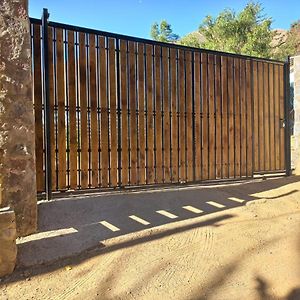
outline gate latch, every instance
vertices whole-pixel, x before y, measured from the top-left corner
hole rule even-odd
[[[285,128],[286,124],[286,123],[285,119],[280,119],[280,126],[281,128]]]

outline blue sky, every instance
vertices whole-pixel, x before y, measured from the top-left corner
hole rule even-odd
[[[232,8],[238,11],[243,8],[248,1],[240,0],[231,1],[173,0],[85,0],[81,1],[75,0],[29,0],[29,12],[31,17],[40,18],[43,6],[48,8],[50,13],[50,20],[65,23],[86,27],[107,31],[140,37],[149,38],[150,27],[153,22],[165,19],[172,25],[173,31],[181,36],[197,29],[204,17],[209,14],[215,16],[225,8]],[[264,1],[260,1],[265,9],[266,15],[271,16],[274,21],[272,28],[282,28],[287,29],[293,21],[300,19],[300,0],[268,0]]]

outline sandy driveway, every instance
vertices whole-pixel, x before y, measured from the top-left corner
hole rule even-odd
[[[112,213],[107,205],[102,219],[120,230],[114,231],[106,227],[107,235],[102,239],[97,235],[100,247],[82,255],[46,266],[40,266],[18,271],[12,276],[0,283],[0,299],[220,299],[224,300],[239,299],[300,299],[300,178],[290,177],[221,187],[194,188],[163,193],[147,193],[148,197],[153,197],[153,208],[147,199],[147,210],[138,209],[134,204],[118,203],[119,210],[114,212],[116,216],[112,220]],[[123,214],[137,217],[149,223],[142,224],[140,220],[129,219],[139,224],[130,229],[124,227],[129,221],[122,221]],[[89,233],[86,228],[81,235],[74,235],[74,240],[83,239]],[[129,195],[131,200],[135,197],[142,200],[143,194]],[[46,249],[46,245],[42,244],[37,250]],[[84,228],[78,222],[74,228]],[[105,224],[97,227],[104,231]],[[69,238],[65,243],[73,241]],[[92,231],[95,237],[95,227]],[[105,215],[110,216],[105,220]]]

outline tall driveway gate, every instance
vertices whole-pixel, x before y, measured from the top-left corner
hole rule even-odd
[[[37,189],[51,198],[51,192],[59,191],[174,183],[251,178],[256,173],[290,172],[289,129],[287,117],[289,89],[289,64],[283,62],[168,44],[52,22],[48,22],[47,10],[44,10],[43,20],[31,19],[36,140]]]

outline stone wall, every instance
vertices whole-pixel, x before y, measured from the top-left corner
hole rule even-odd
[[[294,68],[294,111],[295,115],[294,120],[294,143],[295,141],[294,148],[294,152],[293,154],[295,166],[295,173],[300,176],[300,56],[296,56],[295,58],[294,56],[294,62],[293,66]]]
[[[13,211],[7,208],[3,209],[0,209],[0,267],[0,278],[13,272],[16,262],[17,251],[16,240],[16,228],[15,215]]]
[[[34,116],[32,100],[31,79],[31,64],[30,41],[28,10],[28,5],[27,0],[1,0],[0,9],[0,120],[0,192],[3,191],[0,200],[0,207],[10,206],[15,210],[18,235],[22,236],[27,235],[36,231],[37,221],[37,209],[35,167],[35,149]]]

